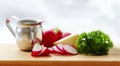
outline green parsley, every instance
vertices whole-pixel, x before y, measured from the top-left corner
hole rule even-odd
[[[109,50],[113,47],[113,43],[108,35],[103,32],[99,30],[95,30],[97,31],[93,31],[88,33],[84,32],[79,35],[79,38],[76,46],[79,53],[91,55],[107,55]]]

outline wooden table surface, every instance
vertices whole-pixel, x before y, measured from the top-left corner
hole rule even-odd
[[[110,50],[109,55],[101,56],[94,56],[82,55],[82,54],[70,56],[62,55],[54,55],[42,57],[43,56],[37,57],[33,57],[31,56],[31,52],[22,51],[21,52],[18,48],[16,44],[0,44],[0,66],[7,66],[9,65],[14,66],[18,65],[16,66],[27,66],[27,65],[31,66],[35,65],[33,66],[58,66],[56,65],[63,66],[68,66],[66,65],[73,66],[81,66],[79,65],[84,66],[120,66],[120,48],[112,48],[114,49]]]

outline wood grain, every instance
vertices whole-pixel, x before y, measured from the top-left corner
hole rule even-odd
[[[78,61],[2,61],[1,63],[0,61],[0,66],[10,66],[8,65],[13,66],[120,66],[120,62],[102,62],[96,61],[98,62],[92,61],[80,61],[82,62]]]
[[[66,65],[73,66],[81,66],[79,65],[84,66],[120,66],[120,48],[113,48],[111,51],[110,49],[109,55],[101,56],[93,56],[83,55],[81,54],[72,56],[54,55],[53,53],[53,55],[42,57],[44,56],[37,57],[33,57],[31,56],[31,52],[21,51],[20,51],[16,45],[17,44],[0,44],[0,66],[9,66],[7,65],[16,66],[28,66],[26,65],[33,66],[58,66],[56,65],[63,66],[68,66]]]

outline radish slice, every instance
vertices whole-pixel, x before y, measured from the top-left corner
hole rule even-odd
[[[78,54],[77,50],[73,47],[69,45],[63,45],[63,48],[66,53],[74,55]]]
[[[50,54],[50,52],[48,48],[46,47],[44,47],[42,51],[40,51],[42,52],[38,54],[41,56],[46,56]]]
[[[52,47],[55,52],[61,54],[65,55],[66,54],[62,49],[62,51],[57,48],[57,46],[54,46]]]
[[[39,51],[43,49],[43,45],[42,47],[39,43],[36,43],[33,48],[32,51]]]
[[[54,51],[60,53],[61,51],[55,46],[52,47]]]
[[[60,53],[62,52],[55,46],[54,46],[52,47],[55,52]]]
[[[40,55],[38,54],[42,51],[32,51],[31,56],[37,57],[38,56]]]
[[[39,38],[34,38],[36,39],[32,40],[31,44],[34,45],[36,43],[40,43],[41,42]]]
[[[57,44],[56,47],[61,51],[63,51],[63,44]]]
[[[55,50],[54,52],[53,48],[50,47],[50,48],[47,49],[51,52],[49,53],[55,53]]]
[[[33,47],[31,55],[34,56],[39,56],[39,52],[40,54],[43,48],[39,43],[35,43],[34,47]]]

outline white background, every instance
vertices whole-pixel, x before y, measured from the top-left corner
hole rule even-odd
[[[76,33],[80,33],[85,31],[88,32],[93,30],[97,30],[99,29],[103,31],[109,35],[115,44],[118,43],[120,43],[120,0],[0,0],[0,44],[15,44],[15,39],[12,35],[8,30],[5,25],[5,17],[16,16],[20,18],[35,18],[40,19],[44,21],[43,26],[44,30],[49,29],[54,27],[58,27],[62,30],[66,32]],[[15,28],[15,27],[13,24],[12,26]]]

